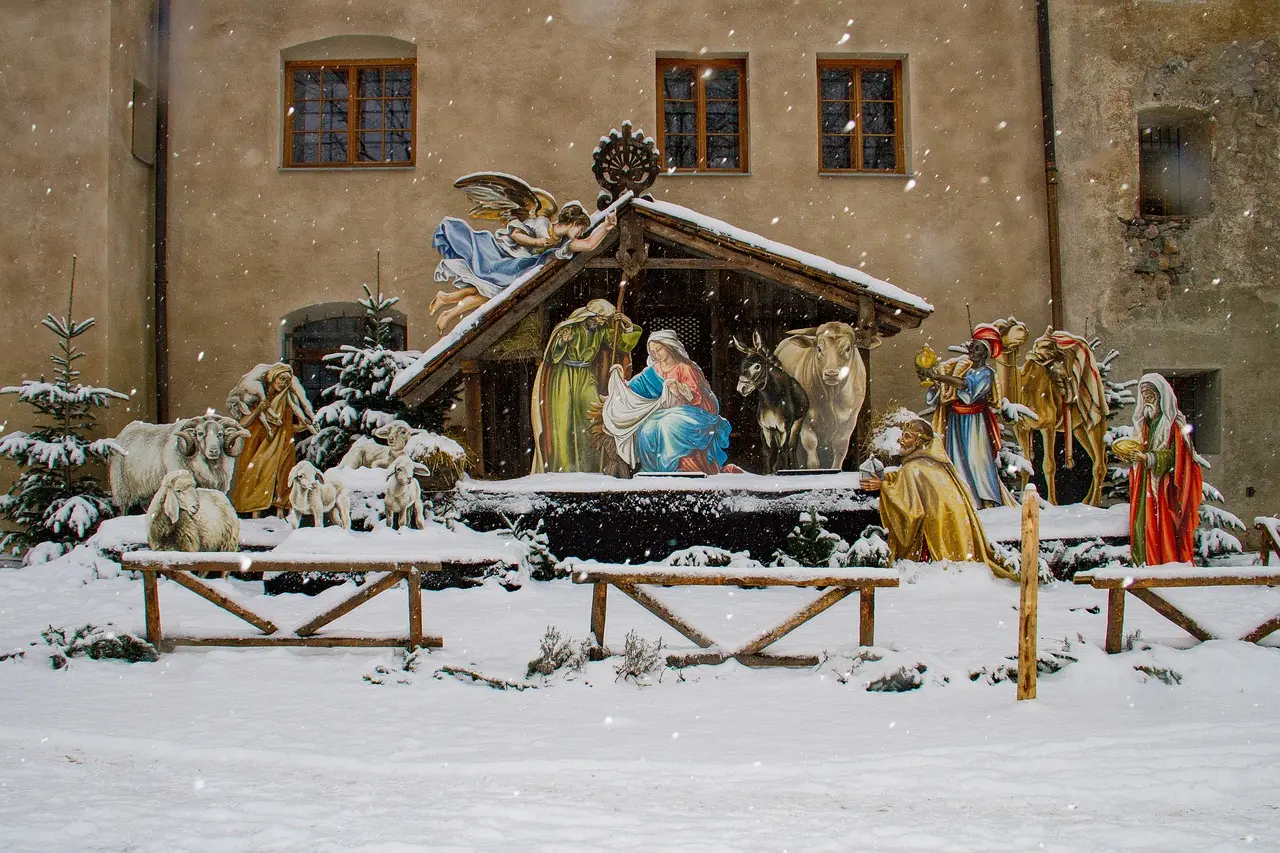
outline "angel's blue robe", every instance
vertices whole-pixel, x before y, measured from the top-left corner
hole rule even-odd
[[[717,413],[692,405],[681,405],[657,410],[648,417],[636,436],[637,458],[640,471],[655,472],[676,471],[681,459],[699,450],[718,468],[723,467],[727,459],[727,450],[731,428],[729,422]],[[651,399],[656,399],[662,396],[664,381],[653,366],[648,366],[628,382],[629,388],[639,395]],[[702,391],[707,399],[715,401],[708,387]]]
[[[567,238],[555,249],[532,251],[510,239],[511,230],[519,230],[531,236],[544,239],[550,234],[550,223],[544,216],[521,222],[516,220],[496,233],[485,230],[474,230],[465,220],[446,216],[433,234],[433,246],[443,258],[435,272],[435,281],[453,281],[456,287],[472,286],[483,296],[491,298],[509,286],[514,280],[552,257],[567,257]]]

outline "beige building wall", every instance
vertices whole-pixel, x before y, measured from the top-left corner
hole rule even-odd
[[[1039,325],[1049,316],[1035,21],[1029,6],[1012,0],[918,4],[889,0],[849,3],[574,0],[533,5],[490,4],[482,15],[471,0],[265,4],[251,0],[175,4],[171,128],[171,260],[173,411],[176,417],[219,405],[244,370],[280,355],[280,317],[307,304],[354,299],[362,281],[372,281],[375,250],[382,250],[383,282],[409,316],[410,346],[425,347],[436,338],[426,307],[436,289],[431,233],[444,215],[465,215],[469,204],[451,182],[466,172],[498,169],[520,175],[565,199],[577,197],[590,207],[598,190],[591,175],[591,152],[600,136],[626,119],[653,133],[656,121],[655,64],[657,55],[746,55],[749,68],[750,176],[662,176],[653,194],[857,267],[924,295],[939,308],[924,330],[887,344],[873,356],[874,401],[920,402],[911,360],[925,339],[942,346],[966,338],[965,301],[978,321],[1016,312]],[[417,167],[409,169],[281,170],[282,54],[334,36],[387,36],[413,45],[418,58]],[[820,177],[817,173],[816,59],[842,55],[899,55],[906,58],[908,161],[915,183],[907,177]]]
[[[3,299],[0,321],[5,385],[53,373],[49,357],[57,342],[39,323],[46,313],[65,314],[72,255],[77,255],[74,316],[97,318],[97,327],[78,340],[89,356],[78,363],[85,382],[139,392],[130,405],[115,405],[103,422],[104,432],[150,413],[148,332],[145,327],[149,273],[150,168],[130,156],[132,79],[150,81],[152,63],[147,47],[151,13],[150,2],[53,0],[39,3],[5,2],[2,77],[8,99],[0,120],[6,168],[0,187],[0,209],[5,210],[5,227],[0,235]],[[0,397],[0,418],[7,430],[31,428],[30,410],[7,394]],[[50,62],[52,56],[74,61]]]
[[[1213,466],[1205,477],[1222,490],[1229,507],[1250,524],[1254,515],[1280,512],[1280,458],[1277,454],[1280,379],[1272,364],[1280,350],[1280,282],[1276,272],[1280,241],[1280,7],[1272,0],[1204,0],[1194,3],[1116,3],[1111,0],[1074,0],[1053,3],[1053,41],[1062,190],[1063,265],[1069,328],[1087,328],[1121,351],[1116,373],[1133,379],[1145,371],[1220,370],[1221,418],[1220,452],[1208,457]],[[1133,271],[1145,254],[1137,241],[1127,240],[1124,222],[1138,213],[1138,111],[1152,108],[1194,108],[1212,120],[1209,211],[1193,220],[1179,242],[1183,269],[1175,285],[1165,273],[1143,274]]]

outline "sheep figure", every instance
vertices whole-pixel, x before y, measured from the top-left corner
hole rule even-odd
[[[390,467],[394,459],[403,453],[408,442],[418,431],[402,420],[391,421],[373,431],[373,436],[387,442],[385,446],[367,438],[361,438],[356,441],[343,457],[338,466],[345,468],[358,468],[363,467],[386,468]]]
[[[148,544],[151,549],[196,552],[238,551],[239,545],[240,521],[226,495],[218,490],[198,487],[191,471],[183,469],[170,472],[164,476],[147,510],[148,524]]]
[[[332,523],[346,529],[351,527],[349,496],[345,485],[340,481],[327,482],[319,470],[306,460],[297,463],[292,469],[288,478],[291,508],[289,519],[292,528],[298,528],[301,515],[310,515],[316,528],[324,527],[326,514]]]
[[[387,479],[384,500],[388,525],[394,529],[408,526],[422,530],[425,526],[421,487],[414,475],[419,467],[407,454],[396,457],[391,466]]]
[[[123,511],[146,504],[158,492],[165,475],[178,470],[188,470],[199,487],[225,492],[230,488],[236,459],[250,433],[233,419],[210,412],[202,416],[184,419],[168,424],[153,424],[135,421],[126,426],[115,440],[125,452],[112,456],[109,467],[109,481],[114,503]]]

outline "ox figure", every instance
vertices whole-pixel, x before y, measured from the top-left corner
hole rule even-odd
[[[838,469],[843,465],[867,392],[867,373],[859,349],[873,349],[881,344],[880,336],[872,330],[857,332],[851,325],[841,322],[827,322],[817,327],[790,331],[775,349],[775,354],[786,371],[799,382],[808,397],[809,411],[801,429],[800,438],[808,469]]]
[[[809,410],[808,396],[798,381],[784,370],[779,359],[763,345],[760,332],[753,333],[753,347],[746,347],[734,337],[730,343],[744,355],[736,389],[743,396],[757,395],[757,418],[761,434],[762,474],[773,474],[779,469],[803,467],[805,463],[801,450],[800,433]]]

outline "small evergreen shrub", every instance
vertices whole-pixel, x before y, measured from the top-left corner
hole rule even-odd
[[[50,663],[53,669],[65,669],[69,664],[69,659],[76,657],[87,657],[93,660],[115,659],[130,662],[155,662],[158,658],[157,650],[146,640],[129,633],[110,630],[110,622],[105,629],[89,624],[75,630],[68,636],[67,629],[50,626],[41,633],[41,637],[50,649]]]
[[[615,668],[617,675],[615,680],[629,680],[641,686],[647,685],[651,676],[661,671],[665,666],[665,660],[662,655],[663,642],[660,638],[653,641],[645,641],[633,630],[626,635],[621,659]]]

